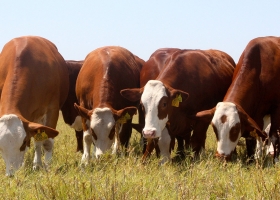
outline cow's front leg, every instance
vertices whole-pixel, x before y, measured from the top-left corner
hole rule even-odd
[[[91,144],[93,143],[93,139],[91,134],[89,130],[85,131],[84,132],[83,138],[84,150],[81,162],[83,163],[81,164],[85,164],[87,165],[89,163],[90,157]]]
[[[171,138],[168,132],[167,128],[164,128],[162,132],[161,136],[158,141],[158,145],[160,150],[160,152],[162,159],[160,163],[161,164],[163,164],[169,161],[170,161],[170,146]]]
[[[42,143],[44,142],[40,141],[34,141],[35,147],[35,153],[33,163],[33,170],[36,170],[40,168],[38,167],[42,167]]]
[[[47,168],[50,163],[52,158],[53,147],[54,143],[54,139],[50,138],[48,139],[44,141],[43,140],[43,145],[45,156],[45,165]]]

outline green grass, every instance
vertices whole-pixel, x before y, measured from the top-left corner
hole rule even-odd
[[[131,144],[128,150],[128,156],[113,156],[108,153],[103,156],[100,160],[93,159],[88,166],[82,167],[80,164],[81,154],[75,152],[76,146],[75,135],[74,131],[64,124],[60,117],[57,128],[61,132],[55,140],[54,154],[51,166],[48,170],[42,169],[38,171],[32,171],[32,162],[34,154],[34,149],[32,148],[25,154],[25,166],[16,172],[15,176],[10,178],[5,176],[5,166],[2,158],[0,162],[0,199],[117,199],[205,199],[280,199],[280,180],[279,165],[274,165],[268,161],[261,166],[255,164],[247,165],[246,163],[244,146],[238,146],[238,155],[233,162],[226,165],[214,158],[214,154],[216,147],[215,137],[211,128],[209,128],[207,142],[205,151],[201,154],[200,158],[194,161],[188,158],[179,163],[168,163],[162,166],[158,165],[159,161],[153,153],[146,165],[141,163],[141,151],[139,143],[139,134],[134,132],[131,139]]]

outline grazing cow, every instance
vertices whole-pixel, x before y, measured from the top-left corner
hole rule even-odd
[[[53,143],[53,138],[59,134],[55,129],[58,119],[59,109],[63,104],[67,96],[69,84],[67,67],[64,60],[53,43],[43,38],[34,36],[26,36],[13,39],[4,46],[1,54],[0,63],[0,70],[7,70],[6,77],[0,76],[6,80],[0,80],[0,83],[4,83],[1,95],[0,106],[0,149],[6,165],[6,175],[10,175],[22,165],[25,151],[30,144],[31,137],[34,137],[35,142],[35,155],[33,163],[35,169],[42,164],[41,157],[41,149],[43,145],[45,152],[45,162],[47,165],[52,156]]]
[[[79,116],[77,111],[74,106],[74,103],[78,103],[75,90],[76,82],[78,74],[79,73],[84,61],[80,61],[66,60],[67,68],[68,66],[69,76],[69,90],[67,98],[61,109],[63,118],[65,123],[71,126],[71,128],[75,129],[77,142],[77,152],[83,152],[83,134],[81,117]]]
[[[135,56],[127,50],[121,47],[113,46],[109,46],[96,49],[87,55],[82,68],[78,76],[76,86],[76,93],[80,106],[75,103],[75,106],[82,118],[83,129],[84,133],[84,153],[82,159],[82,163],[88,163],[90,156],[90,148],[93,141],[95,145],[95,156],[97,157],[105,152],[112,146],[113,140],[115,138],[114,152],[119,141],[124,146],[127,148],[132,129],[131,125],[132,117],[136,112],[139,101],[133,103],[122,97],[119,91],[125,88],[139,88],[140,84],[140,72],[143,61],[139,62],[141,59]]]
[[[197,153],[205,146],[206,133],[209,123],[204,121],[199,120],[195,121],[188,118],[200,111],[213,107],[216,103],[222,99],[228,88],[231,82],[235,64],[232,58],[225,53],[217,50],[177,50],[171,57],[164,68],[155,80],[148,81],[145,87],[139,88],[122,90],[121,94],[129,100],[134,101],[141,99],[141,103],[145,114],[145,126],[143,130],[143,134],[145,138],[156,138],[161,137],[161,133],[168,121],[170,125],[169,127],[172,134],[186,138],[190,137],[190,133],[189,129],[193,126],[193,133],[190,141],[192,149]]]
[[[271,127],[269,133],[269,137],[276,152],[274,154],[274,159],[277,158],[279,151],[279,139],[278,132],[280,125],[280,93],[278,89],[280,85],[279,79],[280,75],[280,37],[271,37],[262,37],[256,38],[250,41],[243,52],[239,60],[235,70],[233,80],[222,102],[218,103],[216,107],[210,110],[207,110],[197,114],[198,117],[212,118],[212,125],[218,141],[217,152],[217,156],[229,160],[234,149],[240,137],[242,136],[246,138],[250,136],[250,132],[255,130],[258,136],[263,139],[268,136],[262,131],[263,125],[263,120],[264,116],[269,114],[271,118]]]

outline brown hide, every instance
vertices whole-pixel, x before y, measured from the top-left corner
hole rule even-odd
[[[210,121],[205,121],[197,120],[194,122],[191,118],[199,111],[212,108],[220,101],[222,100],[232,80],[232,77],[235,66],[233,59],[227,54],[221,51],[215,50],[179,50],[172,54],[172,55],[156,79],[165,85],[168,97],[163,97],[160,102],[163,101],[167,103],[168,107],[166,108],[158,106],[159,110],[158,117],[163,118],[168,115],[171,133],[182,137],[187,141],[191,141],[191,146],[197,154],[205,145],[206,133]],[[182,93],[183,102],[181,102],[179,107],[172,106],[173,97],[171,96],[179,92]],[[184,97],[188,92],[189,98],[185,102]],[[190,140],[189,138],[191,129],[194,130]],[[138,92],[138,93],[142,91],[142,87]],[[137,92],[130,91],[137,94]]]
[[[278,137],[277,131],[280,126],[280,94],[279,90],[280,84],[279,80],[280,74],[280,37],[259,37],[250,41],[243,52],[240,58],[234,73],[233,81],[223,100],[225,102],[231,102],[242,108],[258,125],[261,129],[263,126],[263,117],[269,113],[271,116],[271,127],[269,135]],[[274,141],[274,146],[279,142],[277,138],[277,141]],[[244,120],[240,122],[244,124]]]
[[[79,73],[84,61],[83,61],[66,60],[66,62],[69,74],[69,90],[67,98],[61,109],[64,122],[71,126],[74,122],[78,114],[77,110],[74,107],[74,103],[75,103],[79,104],[76,95],[75,89],[77,77]],[[77,144],[77,151],[83,152],[83,134],[82,130],[79,131],[75,130],[76,134]]]
[[[106,47],[102,47],[95,50],[88,54],[85,60],[82,68],[78,76],[76,86],[76,94],[81,107],[83,107],[89,110],[93,110],[96,108],[102,108],[107,107],[113,110],[120,110],[126,107],[133,106],[137,107],[140,102],[131,102],[121,96],[120,91],[125,88],[139,88],[140,84],[140,71],[144,62],[144,61],[134,55],[124,48],[115,46],[110,46]],[[129,123],[125,123],[120,134],[120,140],[122,144],[127,146],[131,133],[131,120]]]
[[[53,130],[56,126],[59,110],[67,97],[69,84],[67,67],[63,58],[58,51],[55,45],[49,41],[43,38],[34,36],[26,36],[13,39],[5,45],[1,53],[0,64],[0,70],[6,73],[1,73],[0,84],[4,83],[0,103],[0,116],[7,114],[16,114],[24,123],[27,134],[26,138],[29,140],[34,133],[28,130],[27,125],[32,129],[38,127],[38,124],[28,122],[39,122],[45,115],[45,125],[48,127],[52,127],[48,130],[53,131],[54,135],[50,133],[49,137],[53,137],[57,135],[57,131]]]

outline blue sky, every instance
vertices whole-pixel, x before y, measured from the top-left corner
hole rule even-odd
[[[218,49],[227,52],[236,62],[249,41],[254,38],[269,35],[280,36],[280,1],[253,1],[249,0],[221,1],[213,1],[209,0],[199,1],[177,0],[170,1],[162,0],[144,0],[138,1],[128,0],[108,1],[104,0],[78,1],[70,1],[50,0],[46,1],[34,0],[17,1],[13,0],[2,0],[0,6],[0,49],[6,43],[13,38],[25,35],[36,35],[44,37],[55,43],[64,59],[80,60],[85,58],[88,53],[97,48],[102,46],[115,45],[124,47],[146,61],[157,48],[170,47],[189,49]]]

